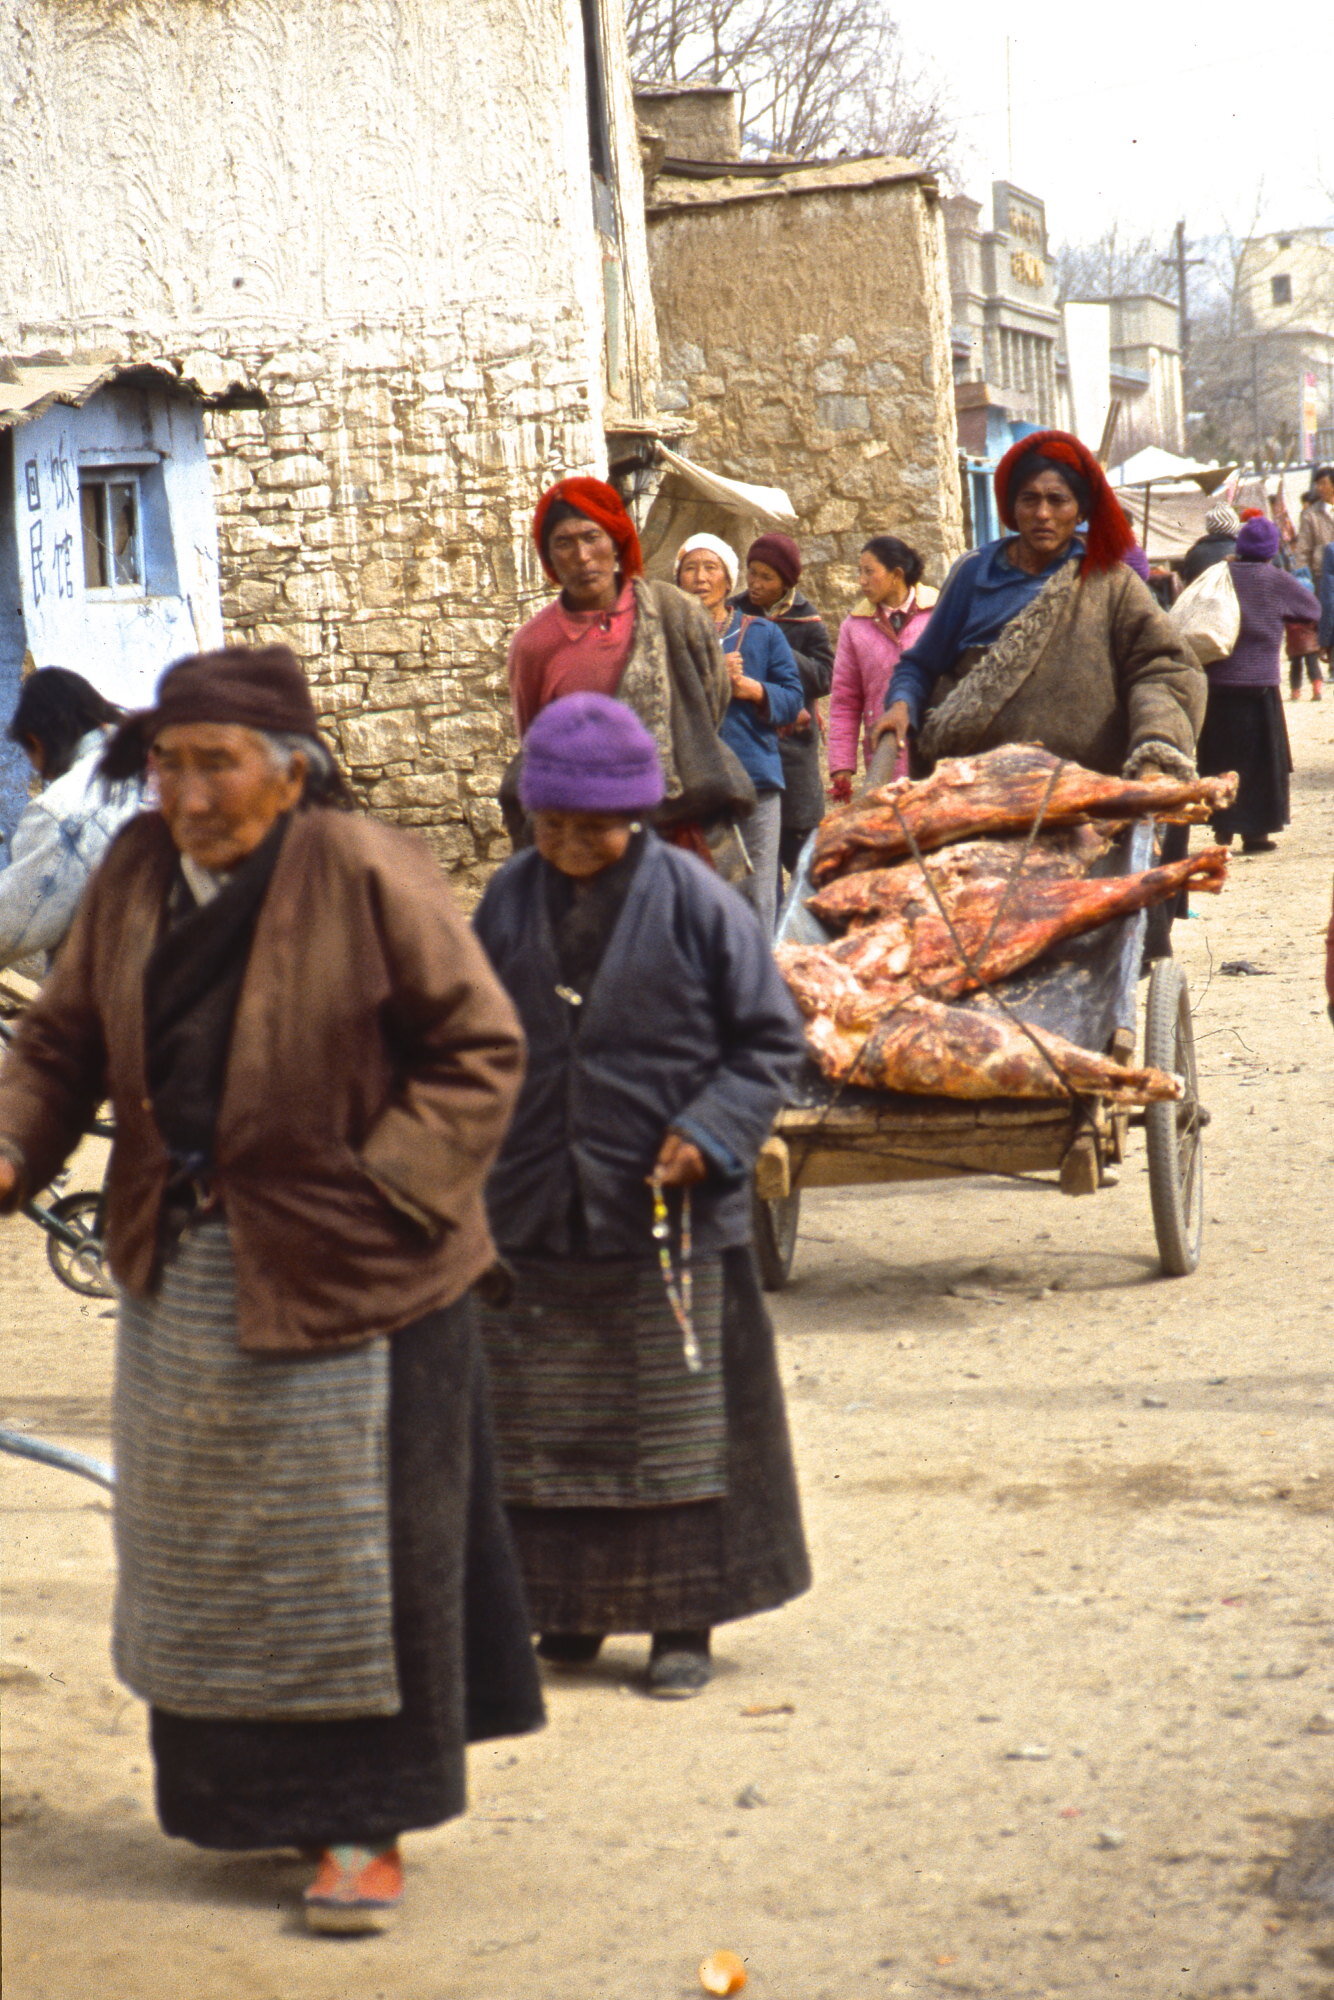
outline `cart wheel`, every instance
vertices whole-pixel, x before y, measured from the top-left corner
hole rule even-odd
[[[115,1298],[115,1288],[106,1267],[100,1232],[102,1223],[102,1196],[92,1192],[75,1192],[61,1197],[49,1205],[52,1215],[81,1238],[77,1249],[48,1232],[47,1251],[49,1263],[56,1276],[70,1289],[84,1297]]]
[[[1192,1274],[1199,1264],[1203,1226],[1203,1128],[1188,987],[1178,964],[1166,958],[1152,965],[1146,1006],[1145,1059],[1149,1065],[1182,1077],[1186,1093],[1180,1101],[1150,1104],[1145,1114],[1151,1206],[1162,1267],[1165,1275],[1180,1276]]]
[[[762,1285],[766,1291],[779,1291],[787,1286],[795,1256],[800,1210],[800,1192],[796,1191],[785,1197],[769,1200],[755,1196],[753,1203],[754,1242]]]

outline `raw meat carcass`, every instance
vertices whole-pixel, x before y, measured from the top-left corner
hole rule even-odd
[[[958,1007],[916,996],[885,1012],[869,1031],[840,1027],[825,1015],[809,1023],[806,1036],[821,1070],[831,1081],[876,1089],[963,1099],[1004,1098],[1057,1099],[1080,1094],[1097,1094],[1122,1105],[1178,1099],[1184,1094],[1181,1080],[1153,1068],[1129,1068],[1090,1052],[1047,1030],[1022,1028],[991,1000]]]
[[[965,882],[948,904],[948,924],[928,890],[921,900],[903,902],[893,916],[865,924],[832,944],[778,947],[779,967],[807,1018],[826,1013],[842,1027],[871,1022],[887,1006],[915,991],[947,999],[1005,979],[1060,942],[1119,917],[1169,899],[1183,888],[1219,892],[1226,878],[1227,850],[1216,846],[1196,856],[1131,875],[1070,881],[1023,879],[1012,886],[988,879]],[[872,877],[854,877],[825,893],[830,897]],[[891,881],[901,870],[882,871]]]
[[[882,1009],[912,992],[906,976],[906,946],[903,968],[894,975],[886,973],[886,982],[877,992],[862,983],[857,971],[843,962],[839,955],[848,941],[833,945],[780,945],[775,949],[779,969],[800,1011],[808,1022],[824,1020],[842,1027],[868,1029]]]
[[[882,866],[911,852],[909,830],[923,854],[964,839],[1028,830],[1041,810],[1043,827],[1058,826],[1089,816],[1126,820],[1147,817],[1185,821],[1208,821],[1236,798],[1236,774],[1185,781],[1165,777],[1130,780],[1107,776],[1061,760],[1036,745],[1007,745],[973,757],[944,760],[926,780],[901,779],[868,792],[860,800],[827,816],[817,835],[811,873],[817,887],[851,871]]]
[[[1100,822],[1064,827],[1038,834],[1030,843],[1024,836],[967,841],[941,849],[930,858],[925,871],[917,862],[906,859],[890,867],[864,870],[839,878],[807,901],[807,906],[825,926],[835,930],[896,915],[911,903],[933,903],[931,883],[948,908],[964,890],[976,883],[1005,883],[1021,872],[1023,881],[1081,879],[1107,851],[1120,828],[1113,823]]]

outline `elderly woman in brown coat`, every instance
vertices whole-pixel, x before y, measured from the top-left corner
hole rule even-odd
[[[532,1729],[542,1720],[521,1590],[492,1481],[468,1288],[494,1259],[481,1196],[521,1079],[521,1039],[513,1013],[426,850],[413,836],[334,809],[343,782],[323,744],[301,668],[284,647],[193,656],[164,675],[156,708],[124,724],[103,762],[109,778],[151,771],[160,804],[125,828],[92,881],[61,955],[0,1075],[0,1197],[10,1209],[51,1180],[105,1095],[117,1120],[107,1197],[107,1255],[122,1290],[115,1407],[117,1591],[113,1652],[119,1676],[149,1703],[159,1814],[164,1830],[209,1848],[315,1848],[322,1856],[305,1908],[315,1930],[382,1929],[402,1893],[398,1835],[462,1811],[466,1739]]]

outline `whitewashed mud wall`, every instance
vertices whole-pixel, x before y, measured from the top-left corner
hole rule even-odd
[[[309,664],[339,749],[374,807],[423,828],[447,864],[468,872],[500,847],[494,789],[509,746],[502,657],[509,629],[543,594],[527,535],[533,501],[550,477],[603,463],[603,281],[592,215],[579,0],[38,0],[4,0],[0,8],[0,87],[8,133],[0,168],[0,350],[107,349],[128,359],[169,359],[210,395],[240,386],[263,395],[265,406],[210,415],[227,630],[248,641],[288,640]],[[628,318],[636,368],[649,353],[653,314],[640,299]],[[642,235],[628,264],[632,292],[646,268]]]

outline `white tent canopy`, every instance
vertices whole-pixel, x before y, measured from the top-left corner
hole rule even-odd
[[[657,460],[670,473],[674,473],[701,497],[746,516],[764,521],[765,525],[777,529],[785,528],[796,522],[797,516],[789,497],[783,489],[736,480],[699,465],[668,448],[665,444],[658,444]]]
[[[1208,495],[1223,484],[1234,470],[1235,466],[1203,465],[1197,461],[1176,455],[1156,446],[1147,446],[1108,472],[1109,483],[1114,487],[1138,487],[1171,483],[1192,484]]]

